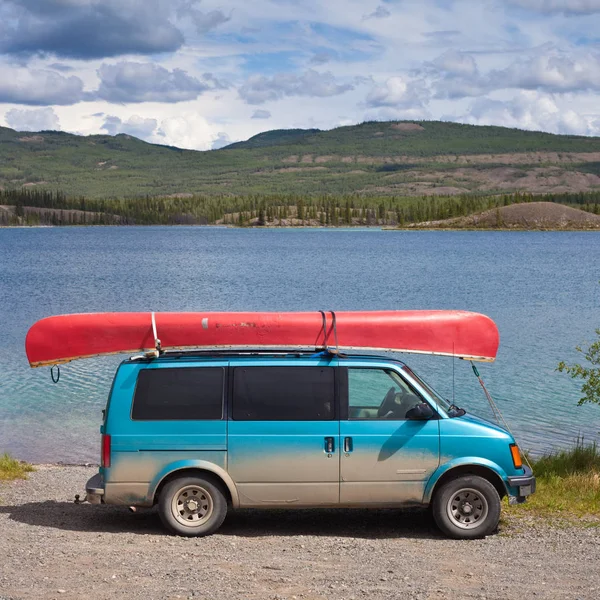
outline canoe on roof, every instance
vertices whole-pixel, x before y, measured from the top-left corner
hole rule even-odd
[[[481,361],[494,361],[500,339],[495,323],[487,316],[472,312],[451,310],[429,311],[409,311],[303,312],[166,312],[97,313],[53,316],[37,321],[29,330],[26,340],[26,351],[31,367],[65,363],[76,359],[122,353],[133,353],[155,349],[155,336],[160,340],[162,350],[186,349],[298,349],[336,347],[336,336],[339,350],[354,350],[358,349],[443,355]]]

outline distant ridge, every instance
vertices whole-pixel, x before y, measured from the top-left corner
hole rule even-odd
[[[301,141],[301,139],[316,133],[320,133],[323,131],[319,129],[280,129],[260,133],[252,137],[245,141],[237,142],[226,146],[221,149],[243,149],[262,148],[296,143]]]
[[[600,138],[542,133],[500,127],[468,125],[435,121],[393,121],[389,122],[370,122],[323,131],[316,129],[296,129],[267,131],[219,150],[201,152],[147,143],[127,134],[80,136],[58,131],[20,132],[0,126],[0,189],[28,188],[59,190],[71,196],[98,198],[198,195],[212,196],[293,194],[307,196],[354,194],[358,196],[389,197],[477,194],[482,195],[516,192],[547,193],[582,192],[600,190]]]

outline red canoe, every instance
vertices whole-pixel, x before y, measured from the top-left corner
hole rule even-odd
[[[26,337],[26,353],[32,367],[64,363],[75,359],[121,353],[131,353],[155,349],[155,337],[159,338],[162,350],[200,348],[231,349],[283,349],[337,347],[343,350],[364,349],[444,355],[482,361],[493,361],[497,353],[499,338],[497,327],[488,316],[464,311],[408,311],[336,312],[337,345],[333,324],[333,313],[327,311],[325,333],[322,313],[317,311],[298,313],[101,313],[54,316],[40,320],[31,327]],[[153,314],[156,327],[156,337],[153,328]]]

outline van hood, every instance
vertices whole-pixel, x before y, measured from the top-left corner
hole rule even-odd
[[[478,425],[487,427],[501,433],[505,434],[513,438],[509,431],[495,423],[481,417],[472,414],[466,413],[465,415],[458,417],[453,417],[453,419]]]

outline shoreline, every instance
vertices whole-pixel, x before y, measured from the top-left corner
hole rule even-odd
[[[584,228],[574,227],[534,227],[530,228],[512,227],[499,228],[495,227],[424,227],[415,226],[399,227],[380,225],[327,226],[311,225],[303,225],[293,226],[289,225],[243,226],[216,224],[141,224],[119,225],[112,224],[108,225],[94,224],[72,224],[68,225],[0,225],[0,229],[43,229],[116,228],[166,227],[171,228],[201,228],[247,230],[307,230],[311,229],[318,230],[363,230],[402,232],[417,231],[470,232],[600,232],[600,227],[588,227]]]
[[[0,554],[3,558],[0,597],[75,600],[84,597],[100,597],[109,600],[159,598],[206,598],[209,583],[211,600],[271,599],[362,598],[385,600],[393,597],[461,599],[466,598],[577,598],[595,600],[600,584],[600,571],[589,566],[600,562],[600,549],[595,528],[541,520],[523,511],[504,510],[498,533],[479,540],[457,541],[442,537],[426,511],[389,509],[237,510],[229,513],[220,531],[206,538],[189,538],[167,535],[155,510],[132,513],[124,506],[74,504],[74,493],[80,493],[93,470],[81,467],[54,467],[31,472],[30,479],[0,484]],[[167,554],[182,560],[165,560]],[[203,557],[199,570],[197,556]]]

